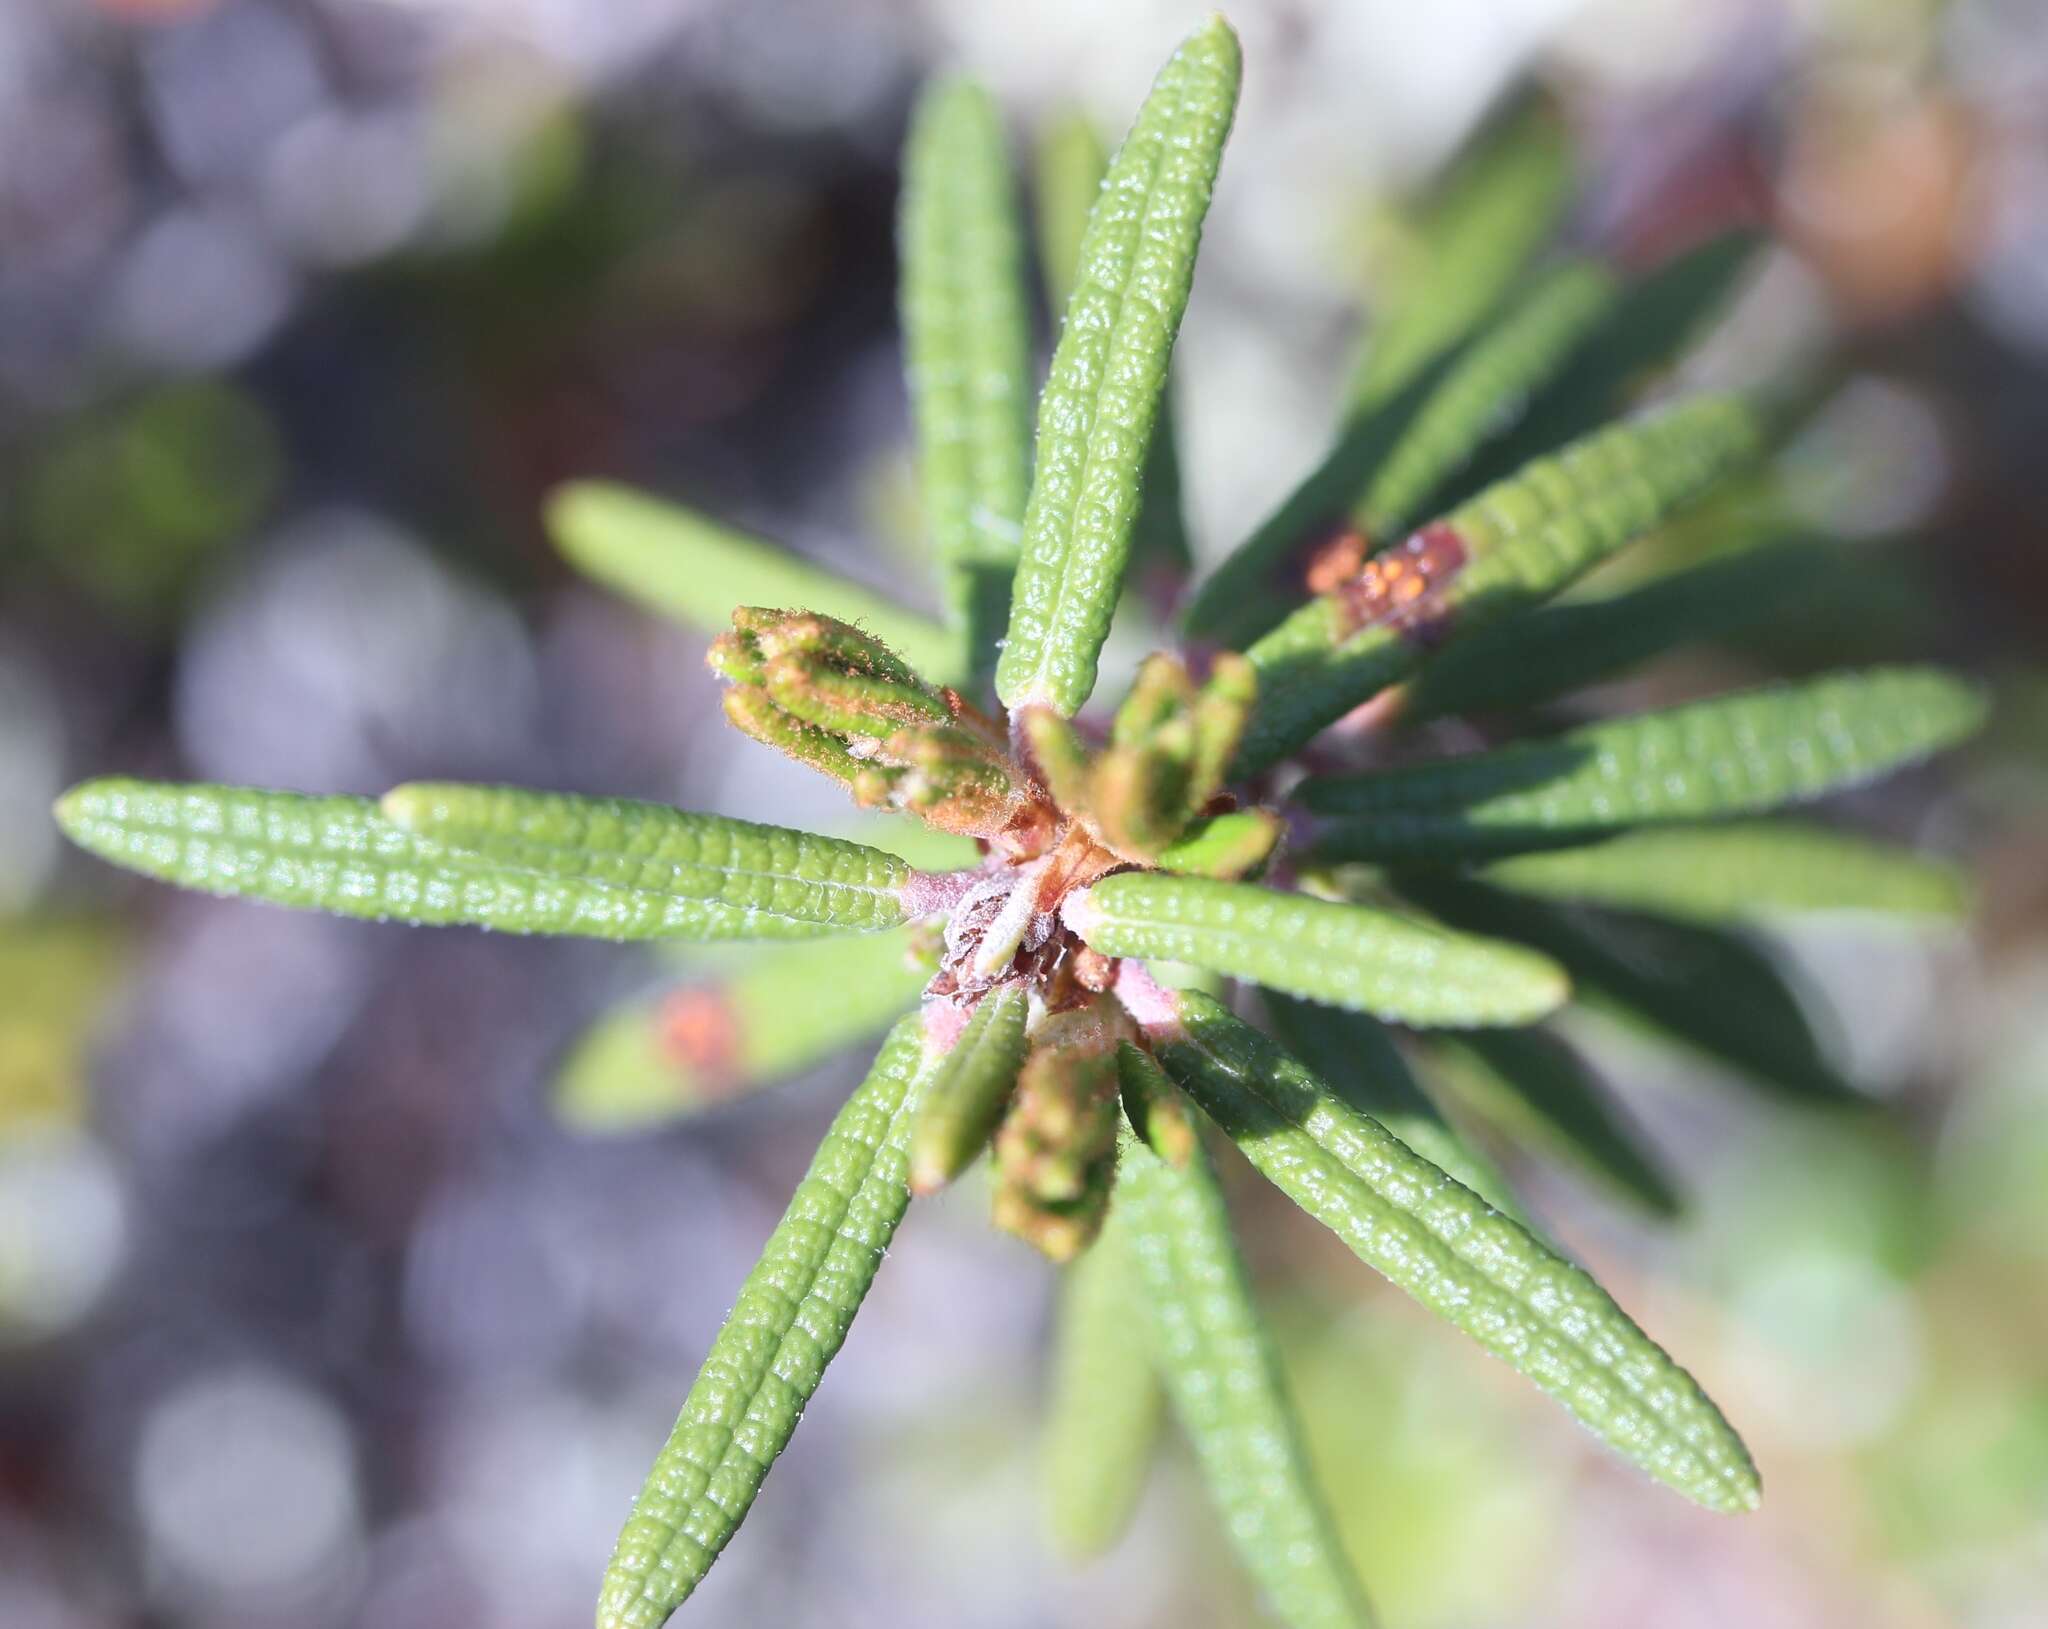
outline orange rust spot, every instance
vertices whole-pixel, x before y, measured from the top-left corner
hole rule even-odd
[[[1339,611],[1341,638],[1378,625],[1391,625],[1404,635],[1429,638],[1444,612],[1436,599],[1467,563],[1470,553],[1462,537],[1448,525],[1435,523],[1416,532],[1398,546],[1365,561],[1355,575],[1330,592]]]
[[[714,987],[682,989],[661,1001],[655,1013],[658,1042],[664,1055],[677,1065],[701,1076],[708,1084],[730,1083],[739,1074],[741,1037],[737,1020],[725,995]]]
[[[1309,561],[1305,581],[1310,592],[1320,595],[1334,591],[1359,572],[1366,562],[1369,552],[1369,540],[1361,529],[1353,527],[1343,530],[1319,547]]]

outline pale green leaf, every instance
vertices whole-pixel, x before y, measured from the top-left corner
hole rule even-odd
[[[1575,181],[1574,149],[1561,117],[1547,99],[1531,96],[1484,130],[1452,167],[1423,208],[1403,266],[1393,277],[1387,308],[1369,328],[1366,347],[1347,394],[1355,405],[1385,401],[1473,328],[1527,272],[1530,262],[1556,229],[1569,202]]]
[[[1334,818],[1317,834],[1320,854],[1341,859],[1499,854],[1576,844],[1630,827],[1758,813],[1863,783],[1956,744],[1980,726],[1987,706],[1975,686],[1936,669],[1892,667],[1777,685],[1574,729],[1559,737],[1369,774],[1304,782],[1296,794],[1309,809]]]
[[[1041,398],[1035,468],[1007,636],[997,676],[999,695],[1012,710],[1042,702],[1071,717],[1094,686],[1097,660],[1123,582],[1149,449],[1174,340],[1187,299],[1199,234],[1236,102],[1240,62],[1236,37],[1219,17],[1191,35],[1161,73],[1110,168],[1083,239],[1074,293]]]
[[[622,1003],[579,1038],[556,1077],[551,1096],[556,1115],[579,1131],[601,1133],[638,1131],[714,1109],[798,1074],[854,1043],[878,1033],[914,1004],[933,970],[930,956],[919,954],[918,929],[903,928],[887,932],[762,947],[748,953],[737,967]]]
[[[702,1580],[743,1519],[845,1336],[909,1202],[907,1143],[924,1055],[920,1019],[912,1014],[894,1027],[872,1070],[835,1120],[728,1316],[637,1499],[604,1575],[596,1618],[598,1629],[658,1629]]]
[[[1525,1024],[1555,1009],[1569,995],[1566,977],[1552,961],[1513,944],[1449,932],[1428,923],[1363,906],[1202,878],[1126,871],[1069,894],[1062,910],[1066,922],[1085,942],[1107,954],[1184,962],[1316,1001],[1417,1025]]]
[[[1759,821],[1713,826],[1639,830],[1581,847],[1509,857],[1480,868],[1483,879],[1522,893],[1708,922],[1737,920],[1797,911],[1868,911],[1955,918],[1970,909],[1970,891],[1964,874],[1951,865],[1851,834],[1793,822]]]
[[[1186,993],[1178,995],[1179,1026],[1154,1028],[1153,1045],[1170,1072],[1273,1183],[1339,1236],[1363,1260],[1548,1391],[1586,1426],[1639,1467],[1706,1507],[1731,1512],[1755,1508],[1760,1484],[1741,1441],[1699,1387],[1586,1274],[1344,1102],[1319,1079],[1212,998]]]
[[[1125,1230],[1112,1222],[1101,1237],[1063,1272],[1055,1329],[1050,1395],[1045,1414],[1042,1468],[1049,1530],[1057,1550],[1070,1561],[1086,1561],[1111,1549],[1126,1531],[1143,1491],[1157,1446],[1164,1396],[1144,1339],[1133,1339],[1133,1319],[1142,1290],[1124,1244]]]
[[[1015,569],[1030,459],[1031,355],[1022,237],[1000,117],[991,98],[978,85],[955,79],[938,81],[919,98],[906,144],[899,230],[901,316],[924,507],[951,616],[965,639],[967,670],[987,671],[1006,618],[1009,584]]]
[[[736,606],[767,606],[820,612],[860,626],[930,678],[943,682],[960,677],[960,640],[939,623],[905,610],[886,594],[851,581],[782,548],[723,525],[693,511],[611,482],[577,481],[555,490],[546,509],[547,526],[563,554],[586,575],[652,610],[711,635],[727,631]]]
[[[1514,423],[1526,409],[1532,392],[1562,364],[1615,301],[1618,286],[1613,275],[1595,261],[1574,258],[1549,270],[1455,361],[1389,451],[1354,508],[1353,517],[1369,541],[1381,546],[1397,537],[1493,437]]]
[[[1238,1554],[1277,1618],[1291,1629],[1365,1629],[1373,1618],[1308,1466],[1291,1402],[1233,1240],[1227,1214],[1205,1153],[1198,1148],[1185,1168],[1176,1168],[1126,1137],[1106,1237],[1126,1252],[1142,1287],[1141,1304],[1155,1364]]]

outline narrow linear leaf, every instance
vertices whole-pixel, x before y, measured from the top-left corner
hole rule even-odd
[[[1285,620],[1308,597],[1306,549],[1330,541],[1348,522],[1349,514],[1391,448],[1462,352],[1454,351],[1422,371],[1397,394],[1351,413],[1320,461],[1292,488],[1268,516],[1202,580],[1182,616],[1188,636],[1232,648],[1244,648]]]
[[[1709,1509],[1731,1512],[1755,1508],[1760,1494],[1754,1466],[1738,1437],[1688,1374],[1674,1363],[1589,1276],[1341,1100],[1327,1085],[1210,997],[1179,995],[1180,1030],[1152,1037],[1162,1063],[1268,1179],[1336,1234],[1364,1261],[1552,1394],[1583,1424],[1642,1469]]]
[[[1433,925],[1362,906],[1200,878],[1126,871],[1069,894],[1062,910],[1066,922],[1087,944],[1106,953],[1188,963],[1308,999],[1416,1025],[1526,1024],[1557,1008],[1570,992],[1563,972],[1548,959],[1516,945],[1443,931]]]
[[[380,803],[385,818],[415,835],[512,866],[566,888],[604,888],[583,913],[614,937],[790,937],[784,926],[804,930],[871,931],[898,925],[914,913],[905,896],[914,874],[898,857],[847,840],[620,798],[594,798],[509,787],[420,782],[392,789]]]
[[[1308,1467],[1295,1414],[1233,1239],[1225,1206],[1205,1153],[1198,1149],[1186,1167],[1176,1170],[1134,1140],[1126,1140],[1107,1235],[1126,1251],[1140,1283],[1152,1357],[1238,1555],[1278,1619],[1292,1629],[1362,1629],[1374,1620]]]
[[[1423,666],[1406,688],[1401,715],[1408,721],[1494,710],[1533,708],[1691,644],[1727,638],[1759,623],[1809,608],[1817,615],[1849,568],[1832,550],[1817,544],[1788,542],[1759,546],[1682,570],[1600,600],[1547,605],[1499,622],[1451,645]]]
[[[980,1001],[950,1051],[938,1062],[922,1098],[912,1136],[911,1182],[915,1193],[927,1194],[947,1185],[985,1149],[1018,1077],[1026,1049],[1025,1025],[1030,1000],[1020,983],[990,992]]]
[[[1575,258],[1549,270],[1457,359],[1386,456],[1352,513],[1369,542],[1395,539],[1491,439],[1520,419],[1534,390],[1561,366],[1614,302],[1619,288],[1613,275],[1596,262]]]
[[[1415,871],[1398,874],[1400,893],[1466,931],[1498,933],[1537,948],[1567,967],[1579,995],[1736,1069],[1741,1076],[1798,1102],[1838,1107],[1867,1103],[1829,1061],[1794,990],[1765,953],[1735,933],[1626,913],[1550,905],[1443,874]]]
[[[1397,276],[1387,312],[1373,325],[1347,395],[1354,404],[1372,404],[1398,392],[1418,371],[1467,334],[1524,274],[1529,262],[1555,230],[1569,202],[1575,179],[1574,147],[1558,111],[1546,99],[1530,95],[1483,131],[1457,160],[1423,211],[1405,275]]]
[[[1143,1339],[1133,1339],[1141,1289],[1123,1243],[1123,1231],[1114,1224],[1061,1275],[1049,1401],[1044,1424],[1043,1477],[1049,1531],[1058,1552],[1071,1561],[1087,1561],[1110,1550],[1125,1533],[1142,1495],[1159,1438],[1165,1397]]]
[[[901,315],[923,498],[946,602],[966,644],[965,671],[986,670],[1006,619],[1009,583],[1015,569],[1030,459],[1030,336],[1021,230],[1000,117],[987,91],[965,80],[939,80],[920,98],[907,139],[900,221]]]
[[[1513,429],[1480,453],[1462,479],[1477,485],[1492,482],[1606,421],[1640,395],[1645,381],[1669,369],[1724,309],[1766,239],[1753,229],[1739,228],[1712,237],[1676,255],[1630,283],[1562,369],[1537,391]]]
[[[1516,1030],[1443,1037],[1432,1045],[1436,1073],[1462,1102],[1518,1144],[1532,1146],[1564,1160],[1615,1194],[1661,1217],[1676,1216],[1681,1205],[1671,1179],[1637,1132],[1611,1103],[1575,1052],[1556,1038],[1535,1030]]]
[[[1069,108],[1046,122],[1034,153],[1034,186],[1039,264],[1047,306],[1055,313],[1066,310],[1071,298],[1089,216],[1101,191],[1110,158],[1098,129],[1086,113]]]
[[[1676,511],[1755,454],[1762,428],[1752,410],[1733,398],[1706,397],[1595,434],[1469,500],[1410,540],[1414,552],[1393,558],[1423,576],[1427,590],[1416,600],[1401,600],[1385,556],[1369,563],[1360,577],[1301,608],[1247,651],[1258,672],[1259,703],[1235,768],[1245,776],[1280,760],[1351,709],[1416,669],[1445,640],[1542,602]]]
[[[1269,994],[1264,1002],[1274,1036],[1357,1112],[1373,1118],[1404,1144],[1502,1212],[1530,1226],[1506,1179],[1492,1161],[1468,1142],[1421,1089],[1391,1036],[1378,1021],[1364,1014],[1328,1008]]]
[[[596,1617],[598,1629],[657,1629],[697,1586],[737,1529],[843,1341],[909,1202],[907,1143],[923,1055],[921,1019],[910,1014],[895,1026],[867,1078],[839,1113],[729,1314],[633,1507],[605,1572]]]
[[[1552,739],[1366,775],[1305,781],[1296,794],[1309,809],[1336,819],[1317,835],[1320,854],[1341,859],[1498,854],[1575,844],[1628,827],[1757,813],[1857,785],[1956,744],[1979,728],[1987,708],[1982,692],[1961,679],[1933,669],[1892,667],[1773,686],[1575,729]]]
[[[1075,111],[1051,121],[1038,147],[1036,179],[1041,265],[1048,306],[1058,313],[1069,306],[1087,218],[1101,190],[1109,159],[1099,134],[1086,116]],[[1172,376],[1164,386],[1141,487],[1140,505],[1131,546],[1132,563],[1141,569],[1154,562],[1180,581],[1192,567],[1192,547],[1186,530]]]
[[[1640,830],[1587,846],[1511,857],[1482,867],[1478,874],[1486,881],[1523,893],[1709,923],[1740,920],[1793,911],[1876,911],[1957,918],[1969,910],[1970,888],[1959,869],[1898,847],[1812,825],[1759,821],[1707,827]]]
[[[429,925],[472,924],[509,932],[614,939],[802,938],[892,926],[909,915],[899,892],[912,875],[904,863],[854,843],[619,800],[594,806],[611,811],[609,832],[633,831],[641,852],[585,853],[558,843],[495,841],[489,854],[451,841],[449,829],[418,818],[438,791],[467,800],[538,797],[486,788],[403,789],[386,809],[368,799],[107,778],[77,786],[56,805],[59,824],[73,841],[102,858],[185,888],[355,917]]]
[[[690,981],[650,997],[638,996],[607,1013],[578,1040],[556,1076],[551,1095],[554,1111],[563,1122],[584,1133],[634,1132],[702,1113],[786,1080],[854,1043],[879,1033],[914,1003],[932,971],[929,958],[918,955],[912,927],[887,932],[762,947],[729,973]]]
[[[800,607],[856,624],[929,676],[942,680],[959,677],[960,641],[939,623],[905,610],[888,597],[771,544],[628,487],[600,481],[575,481],[557,489],[547,505],[546,523],[560,550],[584,574],[656,612],[709,634],[726,631],[735,607],[745,605]]]
[[[1041,398],[1036,463],[1006,640],[997,676],[998,693],[1011,710],[1042,702],[1071,717],[1088,697],[1127,564],[1144,469],[1175,337],[1187,299],[1201,226],[1235,106],[1240,67],[1236,37],[1219,17],[1193,33],[1163,69],[1105,179],[1083,240],[1074,293]]]

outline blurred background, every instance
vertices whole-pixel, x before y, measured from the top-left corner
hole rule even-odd
[[[602,473],[688,500],[926,604],[893,311],[895,162],[910,96],[934,66],[965,65],[998,89],[1020,134],[1076,101],[1116,131],[1199,6],[860,0],[5,0],[0,6],[0,1623],[12,1629],[292,1625],[302,1629],[549,1629],[586,1623],[609,1543],[704,1349],[860,1058],[655,1130],[601,1135],[557,1111],[552,1083],[576,1038],[615,1002],[679,976],[647,953],[373,927],[172,895],[60,851],[47,806],[68,780],[114,770],[370,793],[409,777],[506,779],[846,828],[839,797],[722,728],[695,637],[570,577],[538,520],[554,482]],[[1392,1626],[2019,1628],[2048,1622],[2048,566],[2039,536],[2048,422],[2048,9],[2037,0],[1441,0],[1430,6],[1239,0],[1247,83],[1178,363],[1190,523],[1203,556],[1226,550],[1320,453],[1403,199],[1519,81],[1550,85],[1585,143],[1587,240],[1644,241],[1673,219],[1762,212],[1784,235],[1706,359],[1735,374],[1831,350],[1847,372],[1801,447],[1832,528],[1869,539],[1884,589],[1807,627],[1810,645],[1939,653],[1998,685],[1998,722],[1970,754],[1856,802],[1871,823],[1969,861],[1984,905],[1967,931],[1813,922],[1770,939],[1853,1078],[1894,1112],[1861,1127],[1809,1120],[1632,1036],[1587,1025],[1587,1044],[1682,1179],[1685,1215],[1649,1225],[1542,1169],[1520,1172],[1557,1231],[1703,1379],[1755,1447],[1770,1492],[1761,1514],[1731,1522],[1648,1490],[1540,1398],[1247,1184],[1239,1211],[1349,1543]],[[1170,1452],[1122,1549],[1079,1573],[1053,1562],[1037,1523],[1035,1439],[1051,1278],[968,1190],[913,1213],[850,1341],[744,1531],[683,1617],[692,1624],[1235,1626],[1253,1613],[1186,1463]],[[1758,671],[1766,656],[1735,649],[1624,686],[1631,702]]]

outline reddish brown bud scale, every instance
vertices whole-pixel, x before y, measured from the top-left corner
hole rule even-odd
[[[729,1001],[716,989],[695,988],[679,990],[659,1003],[654,1016],[660,1050],[668,1059],[698,1078],[698,1084],[713,1088],[730,1087],[740,1072],[741,1038],[738,1023]]]
[[[1467,564],[1471,552],[1461,534],[1441,521],[1422,528],[1399,545],[1365,561],[1358,574],[1329,593],[1338,615],[1340,638],[1347,638],[1369,627],[1391,626],[1403,635],[1424,641],[1431,637],[1444,614],[1443,592]]]

